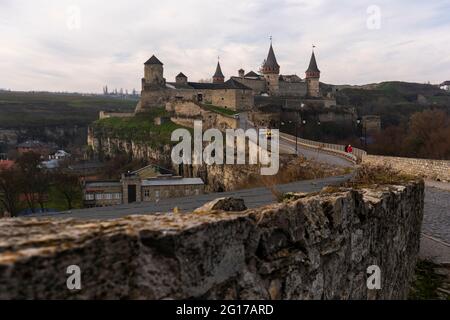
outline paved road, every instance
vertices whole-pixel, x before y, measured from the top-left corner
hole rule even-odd
[[[182,212],[190,212],[208,202],[220,197],[238,197],[243,198],[247,207],[252,208],[263,206],[275,202],[276,199],[269,189],[263,187],[251,189],[228,192],[207,194],[193,197],[186,197],[174,199],[166,199],[162,200],[157,203],[137,203],[121,205],[109,207],[74,210],[68,212],[55,214],[39,215],[39,217],[73,218],[82,219],[113,219],[135,214],[154,214],[160,212],[172,212],[175,206]],[[288,192],[314,192],[319,191],[324,187],[328,185],[338,184],[350,178],[352,175],[345,175],[321,179],[296,182],[277,186],[277,190],[283,193]]]
[[[450,245],[450,190],[443,190],[443,188],[439,188],[433,187],[427,182],[425,194],[424,215],[422,232],[426,234],[438,239]]]
[[[320,152],[298,145],[297,152],[298,155],[301,155],[310,160],[327,164],[345,167],[353,167],[354,165],[352,162],[343,158],[328,154],[329,153]],[[285,138],[287,137],[280,136],[280,154],[295,154],[296,152],[295,142]],[[240,128],[246,130],[250,128],[257,129],[251,122],[249,122],[247,113],[240,113],[239,115],[240,123],[239,121]]]
[[[333,165],[345,167],[353,167],[354,165],[352,162],[343,158],[326,153],[302,147],[300,144],[298,147],[298,154],[303,156],[308,159],[314,161]],[[295,154],[295,144],[283,137],[280,137],[280,153]]]

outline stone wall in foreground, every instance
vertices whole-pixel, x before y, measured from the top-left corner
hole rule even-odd
[[[183,298],[242,299],[402,299],[406,298],[418,251],[423,208],[424,187],[422,182],[411,182],[402,186],[390,186],[359,190],[339,190],[334,193],[311,194],[296,200],[238,213],[211,212],[149,216],[134,216],[112,221],[95,221],[14,219],[0,220],[0,299],[23,298],[72,298],[179,299]],[[66,267],[77,264],[81,269],[81,291],[69,291],[66,286]],[[381,268],[381,290],[368,290],[366,284],[366,268],[374,264]]]
[[[391,166],[395,169],[407,174],[417,175],[431,179],[445,181],[450,181],[450,160],[441,160],[421,159],[413,158],[393,157],[387,156],[365,155],[362,162],[374,165],[387,165]]]

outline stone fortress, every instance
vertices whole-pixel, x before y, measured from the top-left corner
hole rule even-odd
[[[289,98],[292,104],[292,98],[295,103],[308,99],[318,103],[326,104],[328,99],[322,97],[319,84],[320,72],[318,68],[314,51],[313,50],[308,69],[304,80],[296,75],[280,75],[280,66],[277,61],[272,44],[270,44],[269,52],[259,72],[251,71],[247,73],[241,68],[238,72],[238,76],[233,76],[226,81],[219,61],[212,79],[212,83],[190,82],[185,74],[181,72],[177,75],[174,82],[168,82],[164,77],[163,63],[154,55],[145,63],[144,74],[142,85],[141,99],[136,108],[136,113],[149,111],[153,108],[162,106],[174,101],[192,102],[197,104],[210,105],[228,109],[238,112],[255,110],[259,105],[263,105],[272,99]]]

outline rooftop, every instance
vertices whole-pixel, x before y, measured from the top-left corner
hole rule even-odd
[[[92,182],[86,182],[85,187],[88,188],[96,188],[113,187],[121,187],[121,182],[119,181],[94,181]]]
[[[174,82],[168,82],[167,85],[169,88],[176,89],[181,89],[212,90],[231,89],[252,90],[252,89],[238,82],[233,79],[230,79],[223,83],[209,83],[191,82],[187,82],[187,84],[181,84]]]
[[[142,186],[164,186],[183,185],[203,185],[204,183],[202,179],[200,178],[175,178],[171,177],[173,178],[159,178],[143,180],[142,182]]]
[[[315,72],[320,73],[320,69],[319,71],[316,60],[314,51],[313,50],[312,55],[310,61],[310,63],[308,69],[307,68],[306,72]]]
[[[156,64],[163,65],[163,63],[158,59],[157,59],[155,55],[151,55],[153,56],[148,60],[145,63],[145,65],[152,65]]]
[[[222,72],[220,64],[220,62],[218,62],[217,65],[215,73],[213,76],[213,78],[225,78],[225,77]]]
[[[256,77],[254,78],[259,78],[260,76],[260,75],[253,71],[248,72],[244,77],[247,78],[247,77],[251,78]]]
[[[269,50],[269,52],[267,58],[264,63],[263,68],[266,68],[274,70],[279,70],[280,67],[278,63],[277,62],[272,45],[271,43]]]

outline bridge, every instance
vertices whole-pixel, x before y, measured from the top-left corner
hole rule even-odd
[[[203,195],[161,200],[157,203],[140,203],[126,204],[110,207],[82,209],[53,214],[39,215],[39,217],[73,218],[80,219],[114,219],[136,214],[156,214],[173,211],[176,206],[180,212],[189,212],[216,198],[223,197],[234,197],[243,198],[248,208],[255,208],[275,202],[276,198],[268,188],[261,187],[257,188],[219,193],[212,193]],[[426,179],[425,206],[422,233],[422,255],[431,258],[437,258],[441,262],[450,262],[450,183],[442,182]],[[314,161],[340,166],[353,168],[357,163],[386,163],[391,165],[389,157],[381,157],[369,155],[363,150],[354,147],[351,154],[345,152],[343,145],[324,143],[305,139],[281,133],[280,138],[280,152],[287,154],[297,154]],[[306,181],[301,181],[275,186],[281,192],[318,192],[325,186],[339,184],[349,179],[351,174],[346,175]],[[429,164],[434,160],[416,160],[416,166],[411,165],[411,159],[403,158],[395,158],[395,168],[405,170],[409,173],[413,170],[424,173],[425,177],[431,178],[440,170],[444,173],[450,174],[450,164],[445,161],[439,161],[439,170]],[[422,172],[417,167],[427,170]],[[249,122],[244,126],[248,128]]]

